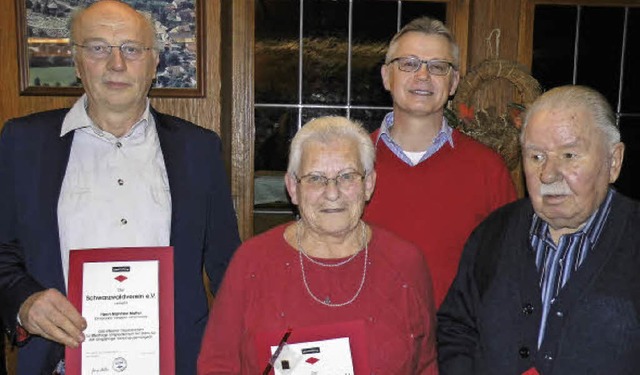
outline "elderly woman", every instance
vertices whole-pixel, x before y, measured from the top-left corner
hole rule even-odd
[[[299,208],[300,220],[273,229],[244,243],[235,254],[213,305],[198,361],[198,374],[269,374],[273,366],[275,374],[437,374],[434,332],[435,326],[431,280],[420,251],[413,245],[380,228],[370,226],[361,220],[364,205],[371,196],[375,187],[374,149],[368,134],[361,126],[343,117],[325,117],[309,121],[293,138],[285,182],[292,201]]]

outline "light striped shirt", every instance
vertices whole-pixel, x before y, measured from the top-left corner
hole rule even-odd
[[[595,213],[591,215],[584,227],[577,232],[560,236],[557,247],[552,239],[546,222],[541,219],[538,215],[534,214],[530,231],[530,242],[536,257],[536,266],[540,275],[539,285],[542,291],[542,314],[538,340],[539,349],[544,338],[547,320],[550,309],[560,291],[566,284],[572,274],[578,269],[595,245],[610,211],[612,198],[616,191],[610,188],[603,202]]]

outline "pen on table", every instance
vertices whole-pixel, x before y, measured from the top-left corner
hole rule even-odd
[[[273,354],[270,359],[263,372],[263,375],[268,375],[281,352],[288,339],[291,334],[292,330],[291,328],[288,328],[279,343],[278,346]]]

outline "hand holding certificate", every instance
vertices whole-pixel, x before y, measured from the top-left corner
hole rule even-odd
[[[125,374],[174,374],[173,265],[171,247],[153,248],[99,249],[70,251],[69,299],[87,320],[87,328],[84,333],[86,338],[79,349],[67,349],[67,374],[73,375],[78,374],[112,373]]]

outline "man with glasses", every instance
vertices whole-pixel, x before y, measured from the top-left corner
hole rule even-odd
[[[415,243],[423,250],[433,276],[436,307],[440,304],[454,277],[464,242],[475,226],[493,210],[517,198],[508,170],[499,155],[483,145],[449,126],[444,116],[444,109],[449,97],[455,93],[459,80],[459,50],[450,31],[439,21],[426,16],[414,20],[401,29],[391,40],[381,72],[384,86],[391,94],[393,101],[393,111],[385,116],[380,129],[372,134],[376,147],[376,169],[378,173],[377,189],[365,212],[365,219],[386,228]]]
[[[0,316],[10,338],[19,346],[18,374],[47,374],[63,372],[64,347],[76,347],[84,341],[85,320],[65,297],[68,277],[69,249],[174,246],[175,328],[176,374],[195,374],[196,359],[208,312],[203,276],[203,265],[211,281],[211,289],[215,290],[239,241],[237,225],[220,151],[220,139],[216,134],[181,119],[157,112],[150,105],[147,95],[159,61],[153,20],[120,1],[103,0],[73,14],[71,29],[76,74],[81,80],[86,93],[69,109],[44,112],[6,122],[0,137]]]

